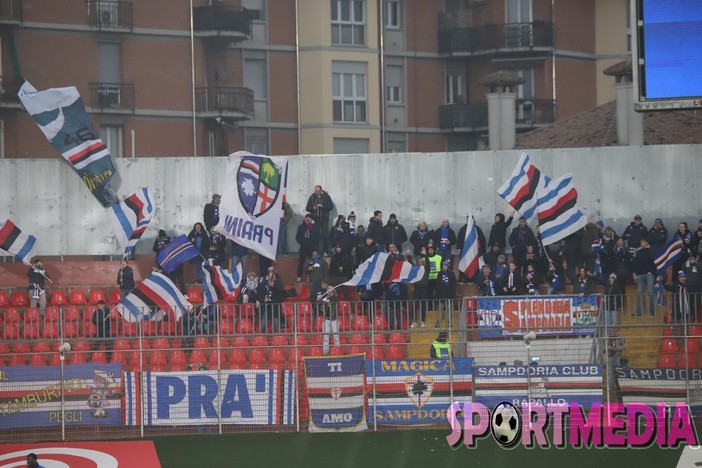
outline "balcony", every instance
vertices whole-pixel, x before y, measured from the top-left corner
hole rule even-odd
[[[129,113],[134,113],[135,106],[134,101],[134,88],[133,84],[117,83],[88,83],[90,98],[90,105],[93,109],[103,113],[116,113],[120,114]]]
[[[132,3],[119,1],[118,2],[110,1],[97,1],[93,2],[89,2],[89,26],[100,31],[121,32],[131,32],[133,28],[132,11]]]
[[[22,24],[23,20],[23,0],[0,0],[0,26],[18,26]]]
[[[217,43],[224,45],[235,42],[239,42],[250,38],[252,33],[252,13],[244,8],[232,7],[226,7],[220,4],[197,7],[193,7],[193,26],[195,37],[208,38]]]
[[[4,76],[0,76],[0,109],[22,109],[22,107],[18,94],[20,88],[23,82],[24,81],[14,77]]]
[[[439,31],[439,53],[456,57],[480,55],[501,54],[520,52],[547,52],[552,50],[554,45],[552,23],[544,22],[527,23],[494,24],[474,27],[441,27]]]
[[[488,127],[488,108],[487,103],[479,103],[475,104],[453,104],[440,106],[440,129],[457,132],[485,132]],[[552,124],[554,120],[554,103],[550,100],[517,100],[515,122],[517,131],[523,131]]]
[[[253,91],[247,88],[237,87],[208,87],[204,88],[196,88],[195,92],[196,102],[196,112],[198,117],[205,118],[225,118],[229,120],[238,121],[249,120],[254,118],[254,98]]]

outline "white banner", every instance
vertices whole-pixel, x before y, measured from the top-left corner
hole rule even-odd
[[[239,244],[271,259],[275,260],[281,218],[283,214],[282,204],[285,196],[287,181],[287,160],[283,158],[267,157],[244,152],[238,152],[231,155],[232,159],[227,172],[219,210],[219,222],[214,230]]]

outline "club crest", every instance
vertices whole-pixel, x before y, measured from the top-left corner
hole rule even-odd
[[[253,218],[261,217],[276,204],[281,184],[281,170],[269,159],[261,156],[247,155],[242,158],[237,174],[237,189],[240,202],[247,213]]]
[[[342,393],[342,389],[338,387],[333,387],[330,389],[330,393],[332,397],[334,400],[338,400],[341,397]]]
[[[412,402],[417,408],[421,408],[426,405],[433,391],[434,382],[432,378],[418,373],[415,375],[405,379],[405,389],[408,396]]]

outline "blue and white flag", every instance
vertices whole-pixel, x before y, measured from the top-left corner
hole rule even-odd
[[[471,214],[468,219],[465,239],[459,262],[459,270],[463,272],[468,278],[473,278],[476,273],[481,269],[484,264],[483,258],[479,253],[478,236],[474,218]]]
[[[116,172],[109,152],[92,125],[76,87],[54,88],[38,92],[29,82],[25,81],[18,94],[22,103],[44,135],[77,173],[83,182],[104,207],[108,207],[120,201],[110,186],[110,180]]]
[[[139,322],[144,320],[159,321],[169,312],[173,312],[174,320],[180,319],[192,306],[168,277],[160,272],[153,272],[115,307],[125,321],[132,322]]]
[[[529,222],[536,217],[537,194],[546,185],[549,179],[544,175],[530,162],[530,158],[528,154],[522,153],[518,162],[510,177],[496,192]]]
[[[275,259],[283,211],[283,200],[285,196],[287,183],[287,160],[283,158],[267,157],[244,152],[238,152],[231,155],[232,159],[225,179],[225,183],[219,208],[219,222],[214,230],[244,247],[252,250],[270,259]]]
[[[682,255],[683,243],[680,239],[671,239],[657,252],[655,254],[655,262],[658,272],[661,273],[665,271],[669,267]]]
[[[140,188],[137,192],[130,196],[120,203],[113,205],[109,210],[114,231],[118,241],[123,250],[123,256],[127,256],[133,252],[136,245],[147,228],[152,218],[154,210],[149,194],[148,188]]]
[[[240,262],[232,273],[218,266],[214,265],[211,258],[202,263],[203,272],[204,294],[203,308],[222,300],[233,293],[238,288],[242,278],[242,266]]]
[[[309,432],[353,432],[366,430],[367,426],[365,410],[365,355],[355,355],[332,357],[305,357],[304,362],[310,412]]]
[[[394,283],[413,283],[421,280],[424,275],[425,270],[423,266],[412,265],[410,262],[397,260],[387,253],[377,252],[370,257],[359,266],[351,279],[343,284],[345,286],[365,286],[369,284],[393,282]]]
[[[157,262],[166,273],[170,273],[182,264],[200,255],[200,251],[195,247],[185,235],[181,235],[172,239],[158,254],[156,258]]]
[[[582,228],[586,225],[587,220],[583,213],[576,206],[578,194],[572,182],[572,174],[566,174],[560,178],[550,182],[538,194],[537,206],[540,236],[544,246],[557,242]]]
[[[31,265],[31,260],[34,255],[36,244],[36,237],[32,235],[28,235],[22,232],[11,220],[7,219],[0,227],[0,249],[4,250],[12,254],[18,259],[27,265]]]

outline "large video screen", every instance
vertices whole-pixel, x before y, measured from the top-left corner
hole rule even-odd
[[[634,0],[636,22],[634,75],[638,96],[635,110],[652,110],[702,107],[702,0]]]

